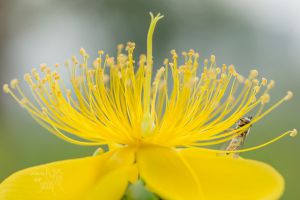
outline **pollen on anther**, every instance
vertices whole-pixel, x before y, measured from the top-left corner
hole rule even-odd
[[[266,78],[262,78],[262,84],[264,87],[267,83],[267,79]]]
[[[246,80],[245,79],[242,75],[238,75],[237,78],[240,83],[242,83]]]
[[[45,64],[40,64],[40,69],[43,73],[46,69],[47,65]]]
[[[271,80],[267,87],[267,89],[272,89],[275,85],[275,81],[273,80]]]
[[[290,91],[288,91],[287,94],[284,99],[287,101],[291,99],[293,97],[293,93]]]
[[[265,104],[269,102],[270,100],[270,95],[269,94],[265,94],[261,96],[261,104]]]
[[[9,85],[8,84],[4,84],[3,86],[3,90],[5,93],[9,93],[10,89],[9,90]]]
[[[235,73],[235,69],[233,65],[229,65],[228,69],[231,74],[234,74]]]
[[[82,56],[86,56],[86,52],[84,48],[80,48],[80,53]]]
[[[226,64],[222,64],[222,72],[226,72],[227,66]]]
[[[253,90],[254,90],[255,93],[258,93],[260,91],[260,87],[259,86],[255,86]]]
[[[19,82],[18,79],[15,79],[11,80],[10,84],[11,86],[11,88],[15,89]]]
[[[250,73],[250,78],[256,78],[258,75],[258,71],[256,70],[251,70]]]
[[[25,73],[24,76],[24,80],[26,81],[30,81],[31,77],[29,73]]]
[[[290,134],[291,137],[295,137],[297,134],[297,129],[293,129]]]
[[[215,55],[211,55],[211,59],[210,57],[211,63],[215,63],[216,59]]]

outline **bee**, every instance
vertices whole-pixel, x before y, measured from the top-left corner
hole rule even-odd
[[[233,151],[238,150],[242,147],[245,142],[247,136],[249,135],[251,126],[248,127],[248,128],[241,133],[236,137],[231,140],[226,148],[226,151]],[[253,117],[251,116],[247,117],[243,117],[237,121],[239,122],[236,123],[236,128],[234,129],[238,129],[250,123]],[[240,155],[237,153],[226,153],[226,155],[233,154],[233,157],[236,158]]]

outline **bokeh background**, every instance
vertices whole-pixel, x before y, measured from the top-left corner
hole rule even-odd
[[[159,24],[155,37],[154,48],[155,66],[160,67],[164,57],[169,57],[170,50],[174,48],[179,51],[193,48],[200,52],[201,58],[207,57],[212,53],[216,55],[218,63],[234,64],[239,71],[245,74],[251,69],[258,69],[263,76],[276,80],[276,87],[273,91],[272,98],[273,102],[283,97],[288,89],[294,91],[295,97],[292,101],[286,103],[254,126],[246,146],[253,146],[276,136],[286,130],[294,128],[300,129],[299,123],[300,109],[300,24],[300,2],[296,0],[187,0],[183,1],[161,0],[151,1],[145,0],[12,0],[0,0],[0,83],[3,84],[16,77],[22,79],[24,73],[44,62],[52,66],[55,62],[62,63],[73,54],[77,55],[80,47],[85,47],[92,57],[96,56],[98,49],[103,49],[113,56],[117,44],[135,40],[137,47],[137,54],[145,52],[146,36],[149,19],[148,12],[161,12],[166,16]],[[93,154],[94,148],[79,147],[67,143],[58,139],[37,125],[9,96],[1,92],[0,97],[0,182],[11,173],[23,168],[52,161],[89,155]],[[260,160],[271,164],[282,173],[286,180],[286,191],[282,199],[300,199],[299,185],[300,179],[300,139],[287,137],[263,149],[242,154],[244,157]]]

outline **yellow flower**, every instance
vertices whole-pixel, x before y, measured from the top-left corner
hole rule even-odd
[[[199,55],[194,51],[183,52],[183,65],[178,64],[178,56],[175,50],[171,51],[172,61],[165,60],[163,67],[159,68],[155,76],[153,76],[152,37],[157,22],[163,17],[159,13],[155,18],[152,14],[147,41],[147,55],[141,55],[139,61],[135,62],[133,52],[136,44],[129,42],[126,47],[127,54],[123,54],[123,45],[119,45],[116,59],[99,50],[99,56],[93,63],[93,69],[88,68],[88,55],[84,49],[79,50],[83,61],[81,62],[73,55],[71,63],[66,63],[70,76],[70,83],[65,84],[58,72],[52,70],[45,64],[41,65],[41,74],[35,69],[24,77],[33,94],[33,101],[24,94],[17,79],[11,80],[11,86],[5,84],[3,88],[5,92],[10,94],[35,120],[52,133],[62,139],[75,144],[90,146],[108,145],[110,151],[90,157],[56,162],[26,169],[13,174],[0,185],[0,200],[46,200],[50,199],[61,200],[101,199],[109,200],[120,199],[124,194],[129,183],[142,179],[150,190],[162,198],[175,200],[222,199],[278,199],[283,192],[284,184],[282,176],[269,165],[257,161],[240,158],[232,158],[231,154],[260,148],[286,135],[296,135],[297,130],[288,131],[267,143],[250,148],[232,151],[218,150],[208,147],[227,142],[240,135],[282,103],[292,97],[291,92],[268,109],[264,109],[264,105],[270,100],[269,91],[274,85],[274,81],[267,82],[265,78],[258,80],[258,71],[252,70],[246,78],[236,72],[232,65],[218,67],[214,56],[204,60],[204,66],[200,69],[198,61]],[[250,113],[253,117],[250,123],[233,129],[237,121]]]

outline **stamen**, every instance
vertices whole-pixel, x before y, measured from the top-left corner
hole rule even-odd
[[[288,136],[295,137],[297,134],[297,130],[295,129],[288,131],[269,141],[259,145],[252,147],[241,149],[231,151],[225,150],[219,150],[206,148],[206,150],[218,153],[219,155],[223,155],[225,153],[239,153],[252,151],[260,149],[269,145],[281,139],[286,136]]]
[[[273,139],[267,142],[260,145],[248,148],[238,150],[234,151],[225,151],[229,153],[234,153],[234,152],[238,153],[251,151],[259,149],[269,145],[275,142],[288,135],[292,137],[295,137],[297,134],[297,130],[295,129],[288,131]]]
[[[25,74],[24,78],[32,92],[32,98],[36,102],[31,102],[29,97],[25,96],[17,79],[13,79],[9,84],[3,84],[3,91],[7,93],[31,114],[34,119],[53,134],[71,143],[90,146],[104,144],[134,145],[144,143],[163,145],[174,147],[205,146],[215,145],[228,141],[237,136],[261,119],[284,102],[292,98],[293,93],[288,91],[286,96],[266,110],[264,106],[270,101],[269,91],[274,87],[275,82],[272,80],[268,82],[266,78],[258,78],[258,70],[251,70],[248,77],[244,77],[237,72],[233,65],[218,67],[214,54],[200,63],[198,53],[192,49],[183,53],[184,63],[179,63],[178,55],[175,50],[171,51],[172,60],[165,59],[163,66],[153,76],[153,35],[157,23],[163,16],[159,14],[155,16],[150,12],[151,20],[147,37],[147,55],[141,55],[139,61],[135,63],[134,56],[135,43],[131,42],[127,43],[125,50],[123,44],[117,45],[117,57],[112,57],[100,50],[96,59],[92,61],[93,67],[88,66],[89,55],[83,47],[78,51],[82,57],[78,60],[75,56],[65,63],[70,78],[71,88],[68,87],[60,73],[53,70],[45,64],[41,64],[39,73],[34,67],[30,73]],[[241,127],[234,128],[237,121],[253,112],[251,123]],[[262,145],[240,151],[247,151],[263,147],[284,136],[280,136]],[[283,134],[293,136],[297,134],[296,128]],[[60,70],[59,65],[55,63],[54,67]]]

